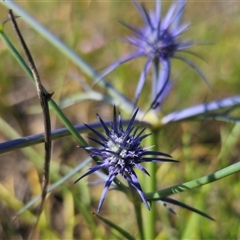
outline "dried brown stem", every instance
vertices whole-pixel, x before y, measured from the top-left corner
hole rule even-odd
[[[12,10],[9,10],[9,17],[11,21],[19,39],[22,47],[25,53],[28,60],[30,69],[35,80],[35,81],[37,92],[43,112],[44,124],[44,136],[45,134],[44,141],[45,149],[44,164],[42,180],[42,187],[41,202],[39,207],[38,210],[37,218],[32,231],[30,234],[29,239],[31,239],[32,234],[38,223],[41,213],[43,209],[44,203],[47,193],[47,187],[49,183],[50,162],[51,158],[51,125],[49,109],[48,102],[52,95],[46,92],[43,87],[36,67],[34,61],[28,48],[21,34],[14,16]]]

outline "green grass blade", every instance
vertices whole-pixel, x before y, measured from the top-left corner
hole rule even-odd
[[[225,168],[210,174],[194,180],[181,184],[170,187],[156,192],[148,193],[146,195],[147,200],[152,201],[158,200],[159,198],[166,197],[173,194],[182,192],[193,189],[193,188],[200,187],[206,184],[208,184],[226,177],[232,174],[236,173],[240,171],[240,161],[236,163],[231,165]]]
[[[162,201],[167,202],[175,205],[186,209],[196,213],[202,216],[214,221],[214,219],[212,217],[205,213],[188,205],[184,203],[177,201],[177,200],[166,197],[165,198],[161,198],[161,200],[164,200]]]
[[[108,225],[110,227],[113,229],[114,229],[122,235],[125,239],[134,240],[136,239],[130,234],[124,230],[120,227],[109,220],[97,214],[95,214],[97,218],[98,218]]]
[[[18,53],[13,45],[4,32],[3,29],[0,29],[0,37],[2,40],[6,45],[10,51],[15,57],[15,58],[19,64],[21,66],[28,76],[33,82],[35,85],[35,82],[30,69],[20,54]]]
[[[61,109],[66,108],[75,104],[78,103],[88,100],[100,101],[106,103],[113,105],[114,105],[115,102],[113,98],[111,97],[106,96],[99,92],[95,91],[85,91],[87,92],[69,95],[65,98],[60,101],[59,104],[59,105]]]

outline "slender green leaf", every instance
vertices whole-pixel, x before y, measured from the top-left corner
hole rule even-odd
[[[146,199],[150,201],[154,201],[173,194],[190,190],[194,188],[204,186],[202,185],[208,184],[226,177],[232,174],[236,173],[240,171],[240,161],[236,163],[231,165],[227,167],[215,172],[197,179],[181,184],[170,187],[156,192],[148,193],[146,195]]]
[[[96,215],[97,219],[98,218],[108,225],[110,227],[114,229],[118,232],[124,237],[127,239],[132,240],[136,239],[129,233],[124,230],[120,227],[109,220],[103,217],[98,214],[93,213]]]
[[[196,213],[211,220],[215,220],[207,214],[199,210],[187,205],[187,204],[177,201],[177,200],[166,197],[164,198],[162,198],[160,199],[166,202],[171,203],[178,206],[186,209]]]

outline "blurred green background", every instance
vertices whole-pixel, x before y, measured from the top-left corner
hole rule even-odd
[[[199,44],[191,49],[205,60],[203,61],[193,56],[189,56],[204,73],[209,81],[212,91],[200,78],[196,72],[178,60],[173,60],[172,78],[176,81],[173,88],[163,105],[163,115],[196,104],[239,94],[240,88],[240,64],[239,60],[240,50],[240,34],[239,30],[240,14],[240,6],[238,2],[189,1],[186,6],[184,20],[191,23],[191,29],[182,36]],[[120,24],[119,19],[137,26],[142,24],[140,17],[130,1],[81,1],[77,2],[55,1],[17,2],[24,9],[76,51],[80,56],[96,70],[101,70],[115,60],[134,49],[120,40],[132,33]],[[161,130],[159,137],[159,151],[167,152],[180,161],[177,165],[164,163],[157,171],[159,189],[197,178],[239,161],[239,124],[225,123],[213,121],[189,122],[169,124]],[[198,189],[172,196],[211,215],[217,221],[213,222],[187,211],[173,206],[178,216],[170,214],[161,204],[157,208],[157,239],[240,239],[239,173]],[[83,173],[78,174],[49,195],[39,229],[34,237],[38,239],[122,239],[117,234],[90,213],[95,212],[103,186],[88,186],[86,178],[74,186],[73,182]],[[34,210],[15,218],[16,212],[33,197],[40,193],[39,177],[42,172],[44,149],[40,144],[33,147],[2,154],[0,160],[0,239],[25,239],[32,227]],[[2,42],[0,42],[0,118],[0,141],[4,142],[17,137],[8,128],[14,129],[20,137],[43,132],[42,116],[35,88]],[[53,98],[61,107],[63,100],[71,101],[71,97],[84,92],[81,82],[87,83],[95,90],[104,93],[98,85],[92,86],[92,82],[71,62],[20,18],[17,19],[19,26],[37,65],[43,84],[49,92],[55,92]],[[109,191],[100,214],[111,220],[134,235],[138,235],[132,204],[121,192]],[[68,137],[53,141],[52,160],[55,164],[52,170],[53,180],[65,175],[65,167],[73,168],[88,156],[85,152],[77,147],[76,141],[72,137]],[[106,77],[120,92],[132,99],[138,79],[144,63],[144,59],[139,59],[124,64]],[[74,102],[63,110],[73,124],[89,123],[97,120],[94,114],[98,113],[106,120],[111,119],[111,107],[104,103],[87,100],[79,103]],[[151,75],[140,98],[139,106],[148,109],[150,98],[149,94]],[[17,38],[9,22],[4,27],[5,32],[20,52],[22,52]],[[53,112],[51,113],[52,129],[63,127]],[[7,9],[0,5],[0,21],[7,19]],[[145,6],[149,9],[154,8],[154,1],[146,1]],[[164,1],[163,6],[164,14],[171,1]],[[89,181],[98,179],[93,176]],[[140,173],[138,178],[143,179]]]

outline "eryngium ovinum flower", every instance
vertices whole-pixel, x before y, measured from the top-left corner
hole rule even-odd
[[[148,13],[145,6],[133,0],[133,2],[141,17],[144,23],[144,26],[137,28],[127,23],[121,23],[132,31],[136,35],[127,37],[126,42],[136,47],[136,50],[113,63],[102,72],[101,77],[105,76],[121,64],[127,61],[141,57],[146,57],[147,59],[144,67],[141,73],[135,93],[134,101],[137,102],[146,80],[146,76],[152,64],[153,68],[152,95],[152,107],[155,108],[159,105],[168,93],[171,87],[171,83],[169,81],[171,69],[171,58],[175,58],[184,62],[197,71],[200,76],[206,81],[205,77],[201,72],[190,60],[179,54],[181,52],[187,52],[186,49],[191,47],[195,44],[191,41],[181,40],[179,38],[189,27],[189,23],[180,24],[185,5],[185,0],[179,0],[171,5],[165,17],[162,17],[161,12],[161,0],[156,0],[156,4],[155,11]]]
[[[125,130],[124,129],[120,112],[117,117],[116,109],[114,106],[113,116],[113,120],[109,127],[106,124],[99,115],[97,115],[104,131],[104,135],[94,129],[89,125],[85,124],[85,126],[91,130],[98,138],[98,139],[90,137],[88,138],[101,146],[97,148],[89,146],[83,147],[88,151],[91,156],[98,156],[99,160],[98,165],[90,167],[88,172],[81,176],[76,182],[88,175],[100,169],[106,169],[108,172],[108,178],[105,184],[105,186],[100,199],[97,212],[99,212],[109,188],[117,175],[121,175],[130,184],[136,189],[147,209],[150,209],[149,205],[146,199],[143,191],[141,187],[137,176],[134,170],[135,167],[139,169],[146,174],[149,175],[146,169],[140,164],[144,162],[178,162],[170,158],[172,157],[168,154],[156,151],[149,151],[150,147],[145,148],[141,146],[141,141],[151,134],[143,134],[146,128],[139,129],[140,125],[134,127],[134,122],[139,109],[136,109]]]

